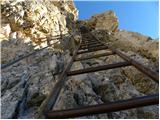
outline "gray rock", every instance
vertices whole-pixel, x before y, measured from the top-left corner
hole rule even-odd
[[[16,117],[18,113],[17,114],[18,110],[17,112],[20,103],[24,96],[23,96],[25,92],[25,89],[21,88],[20,85],[21,85],[19,82],[19,84],[15,86],[15,87],[11,89],[6,91],[2,98],[1,103],[2,101],[2,108],[1,106],[2,112],[1,114],[3,119],[16,118]]]

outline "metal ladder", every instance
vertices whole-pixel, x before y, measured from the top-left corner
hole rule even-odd
[[[40,112],[38,118],[42,118],[42,116],[49,119],[58,118],[70,118],[83,116],[88,115],[98,114],[110,112],[114,112],[122,110],[126,110],[128,109],[146,106],[159,104],[159,94],[147,95],[147,96],[132,98],[132,99],[113,101],[115,102],[110,102],[102,104],[89,106],[70,109],[64,110],[52,110],[56,102],[60,92],[62,88],[67,80],[67,77],[75,75],[84,74],[88,73],[93,72],[111,69],[129,66],[133,66],[146,75],[151,78],[156,82],[159,83],[159,77],[158,73],[155,72],[144,66],[138,62],[136,60],[132,59],[118,50],[114,49],[111,47],[103,43],[92,34],[85,28],[87,30],[81,33],[84,35],[92,36],[92,39],[84,40],[82,40],[82,41],[75,51],[70,61],[65,68],[59,77],[59,79],[48,98],[46,104],[44,104],[43,108]],[[96,58],[105,56],[109,56],[110,55],[117,55],[122,58],[125,61],[106,65],[102,65],[100,66],[87,68],[78,70],[70,71],[70,69],[73,63],[77,61],[80,61],[88,59]],[[82,54],[98,51],[99,50],[109,50],[112,52],[108,52],[90,56],[77,58],[77,55]]]

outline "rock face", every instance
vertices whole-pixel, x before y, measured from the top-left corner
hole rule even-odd
[[[68,60],[69,54],[76,45],[76,41],[73,40],[74,36],[77,41],[81,38],[77,33],[75,27],[75,22],[77,19],[77,11],[74,5],[73,1],[62,1],[36,0],[32,1],[24,0],[19,0],[9,1],[3,0],[5,1],[1,1],[2,29],[0,36],[2,55],[2,66],[29,54],[48,46],[47,48],[20,61],[2,70],[1,88],[2,108],[2,118],[34,118],[41,104],[45,99],[56,82],[57,78],[57,73],[62,71],[64,66]]]
[[[76,23],[78,16],[77,11],[74,5],[73,1],[61,0],[57,1],[39,0],[30,1],[24,0],[19,0],[11,1],[3,0],[1,3],[2,25],[2,30],[0,37],[2,48],[2,66],[26,55],[46,47],[46,48],[37,53],[30,56],[2,70],[1,87],[1,100],[2,104],[1,109],[2,118],[35,118],[38,112],[57,81],[59,74],[63,70],[64,66],[68,63],[71,57],[70,55],[77,46],[80,40],[84,39],[93,39],[79,33],[78,26]],[[151,94],[158,93],[159,85],[133,67],[126,67],[124,68],[120,68],[70,77],[63,88],[58,99],[54,109],[58,110],[98,104],[104,103],[110,101],[122,100]],[[79,22],[79,24],[88,26],[93,34],[102,41],[122,51],[126,54],[158,73],[158,46],[159,42],[151,39],[152,38],[136,33],[123,30],[119,31],[118,28],[118,21],[114,11],[107,11],[107,12],[93,16],[91,19]],[[80,117],[78,118],[88,118],[121,119],[126,118],[130,119],[141,118],[145,119],[150,118],[158,118],[158,105],[145,107],[110,113]],[[112,54],[111,56],[101,57],[74,63],[71,70],[86,68],[94,66],[115,63],[124,60]],[[89,54],[85,56],[107,52],[102,50]],[[83,56],[82,54],[77,57]]]
[[[77,11],[72,1],[65,1],[67,0],[62,1],[58,1],[40,0],[31,1],[19,0],[21,1],[18,0],[14,1],[2,1],[1,4],[2,21],[3,33],[7,36],[5,37],[16,38],[21,36],[28,37],[33,41],[31,42],[33,42],[39,45],[42,44],[46,36],[54,36],[67,33],[68,29],[69,31],[69,27],[65,27],[68,26],[77,19]]]
[[[65,86],[64,86],[57,103],[54,109],[57,109],[55,110],[74,108],[84,106],[99,104],[111,101],[123,100],[141,96],[148,95],[156,93],[158,93],[158,88],[159,90],[158,84],[153,81],[145,75],[133,67],[125,67],[123,68],[118,68],[110,70],[102,71],[100,72],[90,73],[86,75],[80,75],[72,77],[70,77]],[[105,114],[94,115],[81,117],[79,118],[93,118],[97,119],[98,118],[123,119],[150,118],[158,118],[158,107],[159,106],[156,105],[152,106],[144,107],[117,112],[116,112]],[[100,65],[109,64],[125,61],[118,56],[112,55],[111,56],[103,57],[89,60],[85,60],[80,63],[81,62],[75,62],[71,70],[75,70],[79,69],[92,67]],[[124,53],[130,56],[130,57],[135,59],[146,66],[154,70],[158,69],[157,68],[156,64],[150,60],[131,51],[129,51]],[[102,50],[100,51],[95,52],[88,54],[84,54],[87,56],[95,54],[105,53],[106,51]],[[77,57],[83,56],[85,55],[81,55]],[[85,36],[83,36],[84,40]],[[94,38],[89,38],[92,39]]]
[[[113,11],[109,11],[99,14],[97,14],[91,17],[92,18],[86,21],[86,22],[89,26],[89,27],[93,28],[97,30],[105,30],[111,32],[117,31],[118,27],[118,19]]]
[[[152,60],[154,62],[158,62],[158,61],[159,49],[158,51],[159,44],[158,40],[155,40],[150,37],[142,35],[138,33],[128,31],[124,30],[118,31],[113,33],[112,36],[107,33],[109,32],[102,30],[93,30],[93,33],[97,35],[99,38],[105,42],[109,43],[111,45],[115,48],[122,49],[120,50],[127,51],[133,51],[147,58]],[[148,49],[149,48],[151,49]]]

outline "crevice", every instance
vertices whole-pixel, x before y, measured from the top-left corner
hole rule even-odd
[[[15,113],[13,117],[13,119],[18,119],[22,113],[26,110],[26,102],[28,90],[28,86],[30,85],[27,84],[27,80],[23,85],[24,91],[22,97],[21,101],[20,99],[19,101],[16,108]]]

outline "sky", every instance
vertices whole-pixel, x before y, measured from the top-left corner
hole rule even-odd
[[[120,29],[124,29],[129,31],[138,32],[144,35],[150,36],[151,37],[155,39],[155,38],[159,38],[158,35],[159,26],[158,21],[159,18],[158,17],[159,13],[158,8],[158,1],[147,1],[149,0],[143,1],[103,1],[92,1],[75,0],[75,4],[77,8],[79,11],[79,18],[80,20],[84,19],[88,19],[93,15],[95,14],[104,12],[108,10],[113,10],[116,14],[118,16],[119,22],[119,27]]]

